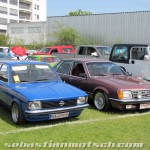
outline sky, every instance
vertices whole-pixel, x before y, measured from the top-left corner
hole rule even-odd
[[[47,15],[48,17],[53,16],[63,16],[68,15],[69,12],[76,11],[79,9],[80,9],[84,11],[92,12],[94,14],[110,13],[123,12],[143,11],[149,11],[150,9],[150,0],[47,0]]]

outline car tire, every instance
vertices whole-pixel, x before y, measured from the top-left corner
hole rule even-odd
[[[104,110],[102,111],[106,111],[110,110],[111,107],[110,102],[106,93],[101,91],[99,91],[95,93],[94,98],[94,104],[97,109],[101,111]]]
[[[23,124],[25,123],[25,119],[22,111],[17,103],[13,103],[11,110],[11,114],[13,122],[18,125]]]

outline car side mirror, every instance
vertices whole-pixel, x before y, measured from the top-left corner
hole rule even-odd
[[[150,60],[150,55],[145,55],[144,58],[144,60]]]
[[[97,52],[93,52],[92,54],[91,52],[91,56],[98,57],[98,53]]]

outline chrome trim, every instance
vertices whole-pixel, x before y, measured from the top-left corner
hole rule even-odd
[[[108,98],[112,101],[122,103],[137,103],[146,102],[150,102],[150,99],[137,99],[135,100],[131,99],[123,100],[111,98]]]
[[[34,114],[47,113],[53,113],[57,112],[66,111],[78,109],[81,109],[89,106],[89,104],[83,104],[85,105],[80,105],[72,107],[62,108],[53,109],[41,110],[31,110],[33,111],[26,110],[25,113],[30,114]]]

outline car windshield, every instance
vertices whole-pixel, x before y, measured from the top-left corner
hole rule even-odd
[[[97,49],[101,54],[103,56],[109,56],[111,52],[111,47],[97,47]]]
[[[101,76],[116,75],[125,75],[125,73],[116,65],[110,62],[91,62],[86,64],[89,72],[90,76]]]
[[[49,81],[47,82],[59,81],[61,80],[57,75],[49,66],[50,65],[38,64],[32,64],[28,65],[22,64],[24,65],[16,65],[12,66],[11,71],[12,82],[14,83],[27,82],[38,82]]]
[[[46,53],[50,51],[50,48],[44,48],[39,51],[39,52]]]
[[[0,54],[0,58],[10,58],[8,55]]]

